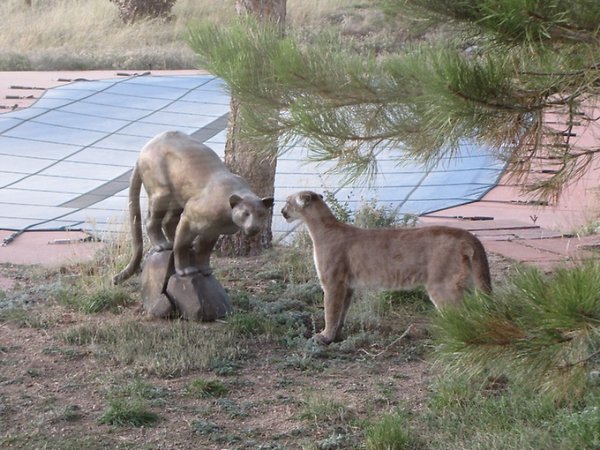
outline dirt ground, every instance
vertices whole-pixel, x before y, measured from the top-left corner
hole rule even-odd
[[[432,378],[432,370],[428,355],[429,338],[427,314],[407,320],[390,317],[392,333],[397,336],[384,346],[374,341],[343,352],[340,347],[324,354],[307,356],[301,349],[289,349],[272,340],[259,337],[246,341],[245,354],[228,373],[217,373],[213,369],[198,370],[173,378],[142,376],[143,382],[151,385],[157,394],[151,401],[151,409],[161,417],[155,426],[141,427],[105,425],[98,422],[107,407],[107,391],[136,380],[139,376],[129,366],[116,364],[96,352],[94,345],[86,346],[67,345],[61,337],[63,332],[91,319],[86,316],[52,304],[44,305],[44,298],[31,298],[41,308],[48,323],[26,326],[22,320],[0,321],[0,448],[137,448],[174,449],[255,449],[358,448],[364,438],[364,424],[382,414],[401,408],[415,412],[423,408]],[[17,280],[13,291],[5,292],[0,302],[18,298],[19,290],[30,292],[41,279],[31,275],[28,267],[4,264],[0,266],[1,275]],[[197,378],[218,380],[228,388],[226,396],[215,398],[196,398],[186,394],[186,387]],[[150,318],[136,305],[117,315],[106,313],[93,317],[98,322],[133,319],[164,327],[167,320]],[[491,254],[490,259],[494,281],[500,281],[513,266],[510,260]],[[218,322],[204,325],[216,332],[227,324]],[[244,264],[262,266],[264,259],[246,259]],[[46,275],[46,284],[53,281],[54,274]]]

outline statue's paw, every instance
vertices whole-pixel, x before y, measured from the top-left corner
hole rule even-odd
[[[167,243],[162,243],[154,246],[153,249],[156,252],[160,252],[170,250],[174,249],[173,248],[173,243],[169,242],[165,242]]]
[[[176,271],[177,275],[182,276],[189,276],[194,275],[198,273],[200,273],[200,269],[197,267],[193,266],[189,266],[182,269],[179,269]]]
[[[207,276],[207,277],[212,275],[213,271],[214,270],[210,267],[199,267],[198,270],[202,275]]]

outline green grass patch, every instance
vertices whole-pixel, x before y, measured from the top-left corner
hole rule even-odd
[[[115,398],[109,400],[109,404],[107,409],[102,415],[99,420],[100,424],[128,427],[143,427],[154,426],[160,419],[159,415],[151,411],[144,402],[138,399],[131,400],[127,399]]]
[[[198,398],[220,397],[224,396],[228,393],[228,389],[224,384],[217,380],[207,380],[199,378],[193,381],[187,385],[186,389],[186,393],[191,396]]]
[[[425,449],[426,447],[421,440],[411,429],[410,423],[405,414],[397,412],[392,414],[386,415],[380,418],[367,427],[365,431],[366,439],[366,448],[369,450],[410,450]]]

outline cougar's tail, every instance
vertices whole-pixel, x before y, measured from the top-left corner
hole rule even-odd
[[[485,293],[491,293],[492,289],[490,270],[485,248],[478,238],[474,237],[473,244],[473,249],[474,251],[471,262],[475,287]]]
[[[129,194],[129,219],[130,223],[133,252],[132,258],[126,267],[119,273],[113,277],[113,283],[118,284],[129,278],[137,271],[140,266],[143,254],[143,245],[141,216],[140,199],[140,194],[142,182],[137,165],[134,168],[130,179]]]

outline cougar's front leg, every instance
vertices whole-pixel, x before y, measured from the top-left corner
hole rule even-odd
[[[200,270],[195,266],[193,264],[192,251],[192,244],[195,237],[192,233],[192,230],[189,222],[184,215],[182,215],[176,229],[173,249],[174,251],[174,262],[176,273],[179,275],[190,275],[198,272]]]
[[[321,332],[315,335],[315,339],[325,344],[329,344],[335,340],[342,328],[345,317],[350,300],[352,292],[344,283],[337,283],[329,286],[323,286],[324,292],[325,329]]]

